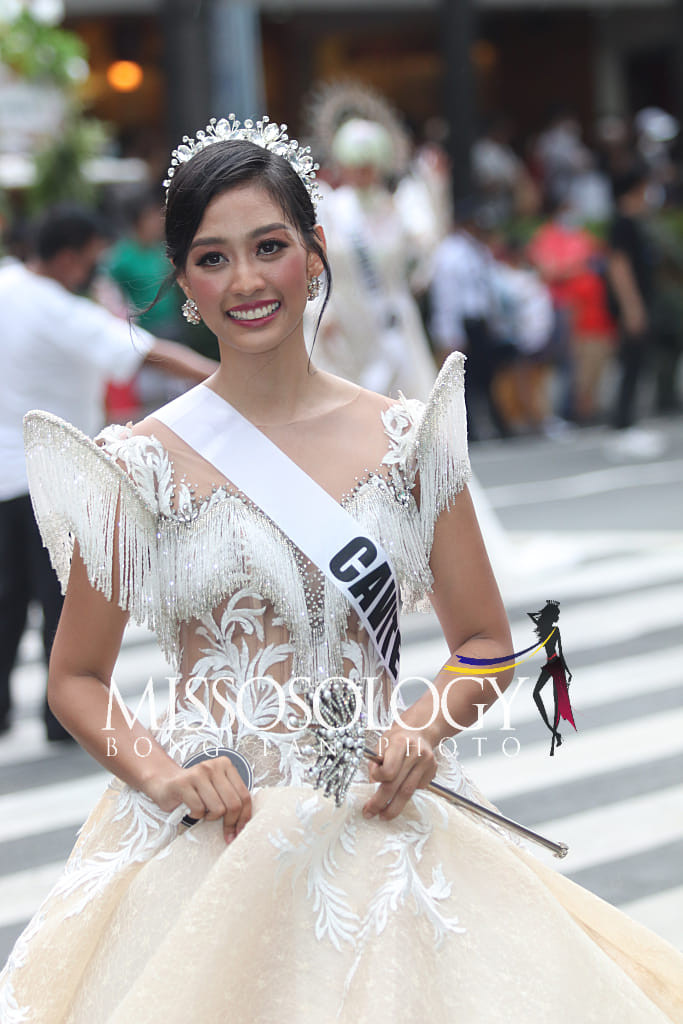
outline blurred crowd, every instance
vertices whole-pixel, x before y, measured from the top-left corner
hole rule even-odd
[[[598,123],[593,147],[583,140],[579,120],[564,106],[551,110],[546,126],[525,147],[514,148],[512,120],[503,116],[491,118],[471,151],[472,193],[452,202],[450,165],[441,123],[426,124],[422,143],[412,146],[396,116],[381,108],[377,97],[364,101],[358,88],[346,87],[341,126],[320,126],[313,117],[312,136],[329,190],[319,214],[327,235],[334,280],[333,301],[316,339],[318,361],[377,390],[397,390],[424,399],[433,381],[434,370],[453,349],[467,353],[467,398],[470,439],[540,433],[555,438],[574,426],[604,423],[625,431],[623,445],[645,443],[635,424],[641,416],[680,411],[679,363],[683,345],[683,240],[679,215],[682,170],[676,159],[680,127],[671,115],[654,107],[641,110],[632,121],[607,117]]]
[[[308,329],[317,364],[378,391],[426,399],[442,362],[453,349],[466,352],[468,425],[471,439],[539,434],[556,438],[574,426],[602,423],[630,431],[643,415],[675,413],[681,409],[679,361],[683,347],[683,224],[679,212],[682,190],[678,122],[662,109],[646,108],[629,121],[614,117],[600,119],[589,146],[573,111],[559,106],[550,111],[544,128],[522,145],[516,144],[513,120],[501,114],[488,119],[471,151],[471,193],[453,201],[447,139],[439,118],[422,125],[419,142],[407,132],[402,118],[382,97],[357,83],[322,86],[309,106],[307,139],[321,165],[319,174],[324,197],[318,212],[325,231],[334,281],[332,297],[319,326],[317,309],[310,312]],[[105,198],[108,246],[82,289],[119,317],[133,317],[153,335],[186,343],[206,356],[217,357],[216,344],[202,326],[189,326],[179,314],[182,297],[176,287],[162,287],[168,275],[159,186],[138,186],[111,191]],[[144,365],[131,381],[109,384],[103,419],[119,421],[139,417],[183,388],[183,382]],[[9,221],[4,232],[4,260],[30,261],[32,231]]]

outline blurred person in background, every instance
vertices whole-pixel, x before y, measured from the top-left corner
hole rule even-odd
[[[170,265],[165,253],[163,219],[163,209],[156,189],[145,189],[128,198],[124,210],[129,228],[125,235],[118,239],[107,254],[105,266],[108,273],[118,285],[128,301],[130,314],[134,316],[138,325],[154,334],[179,341],[183,336],[182,321],[179,311],[178,298],[171,289],[160,295],[158,301],[154,301],[162,285],[168,277]]]
[[[500,357],[503,350],[502,340],[494,330],[499,318],[494,259],[486,242],[489,228],[480,217],[481,209],[474,197],[456,203],[455,218],[451,231],[436,251],[430,288],[430,334],[442,362],[451,351],[464,351],[468,357],[465,395],[469,440],[480,440],[485,435],[487,417],[494,432],[503,437],[509,434],[508,426],[495,400],[492,387],[495,374],[500,367]]]
[[[529,264],[523,243],[518,239],[512,238],[507,240],[496,262],[494,278],[498,296],[499,319],[497,327],[498,333],[513,347],[514,357],[498,370],[493,380],[493,389],[496,402],[513,433],[542,433],[552,421],[550,382],[552,368],[549,351],[554,325],[554,312],[551,294],[537,271]]]
[[[165,253],[163,237],[163,212],[157,189],[146,187],[130,196],[124,206],[124,214],[128,227],[126,234],[117,240],[109,252],[104,265],[106,272],[119,288],[124,300],[126,315],[133,317],[138,325],[158,336],[179,341],[184,340],[183,322],[179,312],[180,302],[178,289],[168,289],[154,301],[169,272],[169,263]],[[176,396],[184,390],[183,381],[160,372],[155,366],[143,366],[132,381],[124,385],[110,384],[107,395],[107,409],[114,419],[127,402],[137,408],[138,414]],[[104,304],[114,312],[118,312],[105,299]]]
[[[554,205],[551,218],[536,231],[529,243],[528,256],[550,289],[556,313],[555,344],[555,358],[560,376],[560,415],[583,424],[594,422],[598,418],[601,387],[605,370],[614,350],[615,325],[608,307],[608,298],[603,276],[605,255],[604,248],[595,236],[577,223],[575,214],[566,198]]]
[[[70,204],[57,206],[46,211],[35,232],[35,257],[28,266],[15,259],[0,267],[0,302],[4,313],[0,353],[0,732],[10,728],[10,680],[31,599],[39,602],[43,612],[43,648],[47,663],[63,602],[60,587],[35,523],[26,477],[22,425],[24,414],[38,407],[72,423],[85,433],[94,434],[102,424],[104,390],[107,380],[126,381],[145,363],[153,363],[164,371],[197,382],[212,373],[216,364],[170,341],[160,340],[120,319],[82,295],[92,281],[108,243],[109,232],[97,214],[84,207]],[[71,739],[44,702],[43,714],[48,740]]]
[[[681,412],[683,408],[680,392],[680,367],[683,354],[683,242],[672,232],[659,223],[655,239],[658,254],[657,285],[651,316],[654,343],[655,385],[654,412],[664,415]]]
[[[548,115],[546,127],[537,138],[533,154],[533,158],[541,178],[544,199],[554,204],[565,201],[576,178],[590,167],[592,162],[592,155],[582,140],[580,123],[574,111],[565,104],[556,104],[551,109]]]
[[[672,147],[679,134],[680,128],[678,121],[663,109],[652,106],[641,109],[634,117],[634,125],[636,136],[636,145],[639,158],[648,169],[650,182],[650,201],[653,206],[663,205],[669,191],[677,180],[677,170],[671,152]]]
[[[327,368],[370,389],[394,394],[400,389],[425,399],[434,381],[436,369],[416,301],[411,293],[410,274],[419,262],[420,244],[409,236],[394,199],[384,181],[392,162],[392,139],[382,124],[355,117],[344,123],[335,135],[331,151],[343,183],[327,197],[322,217],[335,286],[319,341],[318,359]]]
[[[616,214],[610,226],[608,236],[607,277],[612,305],[618,324],[619,339],[618,355],[620,374],[613,424],[619,431],[634,427],[638,414],[639,389],[646,361],[653,343],[651,316],[655,298],[656,249],[643,221],[649,210],[648,192],[651,174],[646,166],[639,164],[614,179],[613,186]],[[635,454],[650,455],[650,437],[641,431],[632,431],[622,442]]]
[[[595,151],[598,165],[610,182],[616,176],[628,170],[633,164],[635,157],[635,142],[633,136],[633,127],[630,119],[621,116],[611,115],[605,115],[597,119],[594,130],[595,144]]]
[[[447,234],[452,218],[453,203],[452,198],[452,173],[451,160],[446,147],[449,131],[447,123],[442,117],[432,117],[427,120],[422,129],[422,141],[416,145],[407,174],[399,180],[396,190],[396,195],[399,200],[405,189],[405,182],[416,180],[425,191],[434,223],[437,243]],[[410,211],[406,210],[405,221],[410,225],[411,218]]]
[[[407,236],[413,244],[413,255],[411,259],[410,283],[411,289],[418,301],[424,321],[422,303],[428,289],[433,267],[433,260],[436,249],[447,233],[452,219],[452,171],[450,159],[444,147],[429,139],[415,148],[406,171],[400,178],[393,193],[396,209],[404,225]]]
[[[613,211],[612,194],[610,180],[601,168],[596,155],[590,154],[583,169],[573,176],[566,193],[566,203],[578,223],[583,225],[600,224],[609,219]]]
[[[486,130],[474,143],[471,155],[473,182],[493,223],[502,224],[516,216],[530,216],[538,211],[540,204],[539,190],[521,158],[515,152],[511,143],[514,131],[513,121],[506,114],[498,113],[489,118]]]
[[[418,287],[426,288],[428,272],[419,273],[435,244],[439,227],[434,202],[435,191],[415,166],[406,187],[418,200],[419,210],[410,211],[396,196],[396,186],[409,171],[411,142],[400,117],[380,94],[357,82],[320,83],[309,102],[310,134],[321,163],[334,167],[332,178],[338,187],[328,193],[320,211],[335,285],[316,344],[316,359],[322,367],[373,390],[395,394],[399,389],[423,399],[429,394],[436,375],[436,367],[413,288],[414,274],[421,278]]]

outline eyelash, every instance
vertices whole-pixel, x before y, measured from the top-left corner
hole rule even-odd
[[[278,252],[287,248],[288,244],[282,240],[274,239],[266,239],[259,243],[259,248],[266,246],[275,246],[275,251],[268,253],[263,253],[263,255],[268,256],[274,255]]]
[[[277,239],[266,239],[258,243],[257,253],[266,246],[274,247],[274,250],[270,252],[261,252],[260,254],[266,257],[271,257],[288,247],[288,243]],[[205,252],[197,261],[197,266],[211,267],[212,268],[219,265],[218,260],[224,260],[223,254],[219,252]],[[209,262],[215,259],[217,262]]]

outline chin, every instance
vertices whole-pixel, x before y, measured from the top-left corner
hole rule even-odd
[[[255,336],[246,338],[238,341],[233,338],[226,338],[219,335],[218,338],[220,348],[227,353],[232,352],[247,355],[258,355],[276,351],[285,343],[286,339],[279,337],[275,338],[259,337]]]

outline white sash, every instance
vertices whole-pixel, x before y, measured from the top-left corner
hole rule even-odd
[[[350,514],[253,424],[210,388],[200,384],[152,414],[167,426],[254,502],[345,595],[356,611],[392,679],[397,683],[400,649],[398,587],[389,559],[379,544],[363,532]]]

